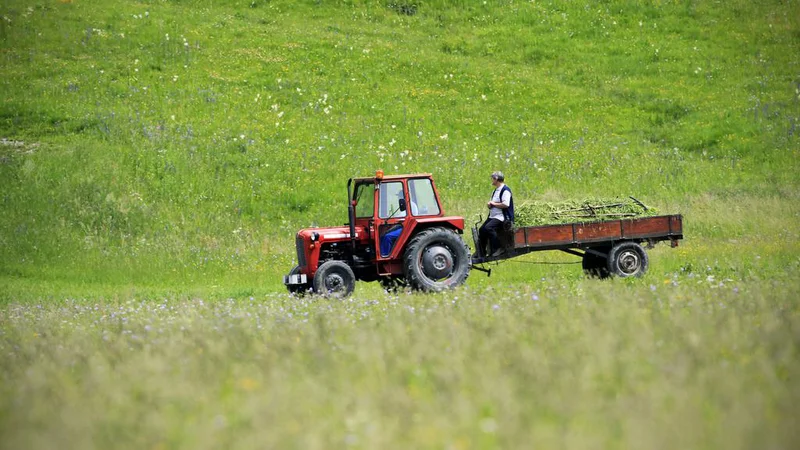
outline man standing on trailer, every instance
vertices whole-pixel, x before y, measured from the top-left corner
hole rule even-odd
[[[513,199],[511,190],[508,186],[504,184],[504,174],[498,170],[491,174],[492,184],[495,188],[493,192],[490,201],[486,204],[489,210],[489,214],[486,220],[479,230],[479,242],[480,252],[491,257],[501,256],[504,252],[498,235],[506,229],[513,227],[514,213]],[[490,243],[490,249],[487,253],[486,243]]]

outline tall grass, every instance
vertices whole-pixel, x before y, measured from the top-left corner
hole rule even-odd
[[[274,295],[209,302],[182,296],[134,298],[98,302],[77,300],[6,305],[0,312],[0,353],[0,428],[4,448],[220,448],[286,447],[293,448],[527,448],[531,447],[608,448],[789,448],[797,439],[799,358],[796,335],[798,285],[794,277],[747,283],[683,275],[664,285],[583,282],[567,286],[555,281],[507,289],[462,290],[455,295],[358,295],[344,302]]]

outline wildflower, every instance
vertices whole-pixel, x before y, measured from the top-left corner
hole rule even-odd
[[[442,135],[441,134],[440,139],[445,140],[449,139],[448,138],[448,134],[446,133]]]

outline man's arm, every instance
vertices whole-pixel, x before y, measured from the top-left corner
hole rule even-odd
[[[510,204],[511,195],[510,191],[505,190],[501,196],[501,202],[494,202],[490,201],[489,204],[490,207],[495,207],[501,209],[505,209],[509,208]]]

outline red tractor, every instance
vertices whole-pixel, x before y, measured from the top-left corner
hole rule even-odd
[[[445,216],[432,176],[428,174],[386,176],[379,169],[374,177],[350,179],[347,184],[349,223],[340,227],[302,229],[295,235],[298,263],[283,280],[291,294],[311,292],[327,296],[344,297],[351,295],[357,281],[379,281],[387,290],[404,286],[423,291],[436,291],[451,288],[464,283],[470,271],[471,259],[468,248],[463,239],[464,217]]]

